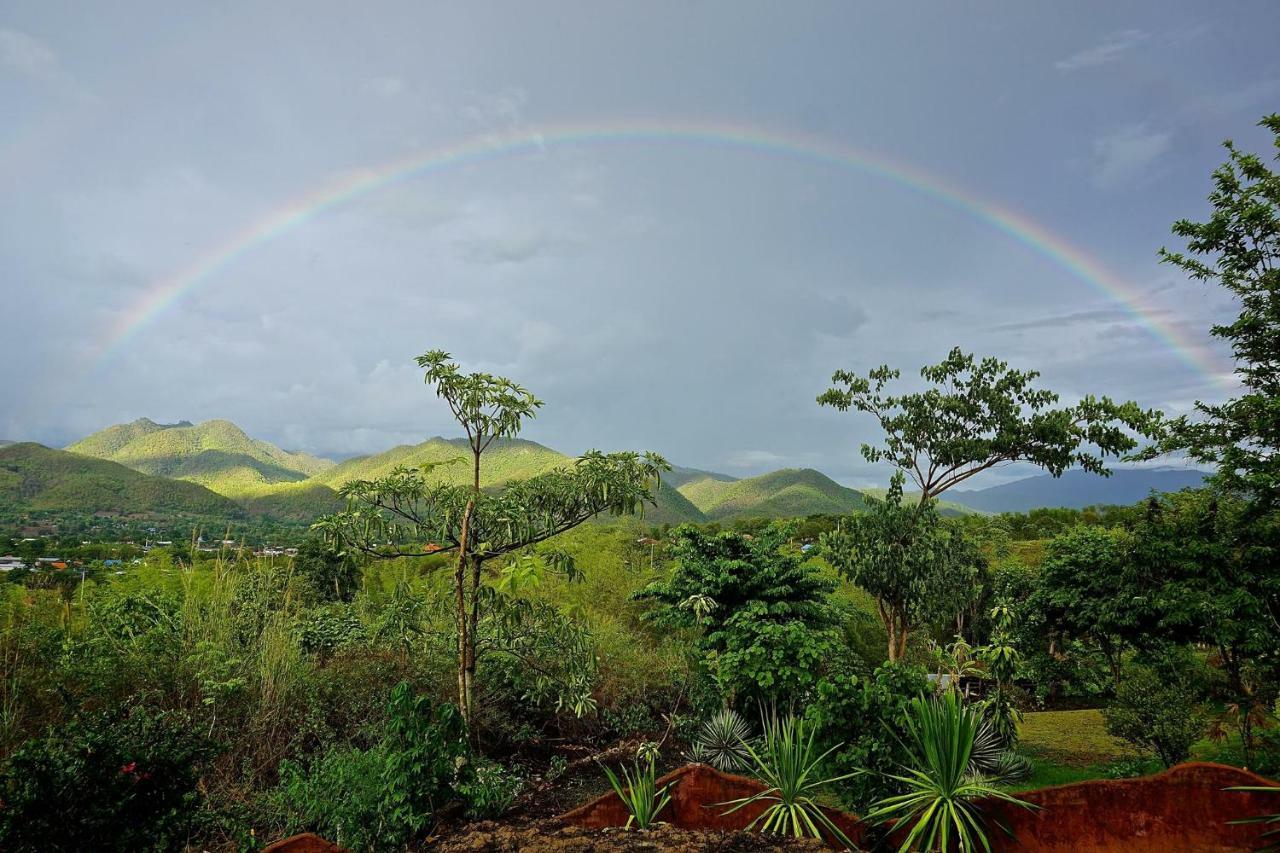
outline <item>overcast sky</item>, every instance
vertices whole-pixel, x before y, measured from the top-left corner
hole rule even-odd
[[[631,122],[658,129],[697,122],[748,127],[772,136],[809,136],[890,158],[1025,217],[1123,279],[1157,322],[1214,351],[1213,368],[1230,371],[1207,328],[1233,311],[1225,296],[1156,263],[1173,219],[1200,216],[1224,137],[1262,151],[1256,119],[1280,108],[1280,4],[1260,2],[682,3],[74,3],[8,0],[0,5],[0,335],[0,437],[61,445],[100,427],[144,416],[162,421],[230,418],[259,438],[318,453],[356,454],[455,431],[411,360],[426,349],[447,348],[466,366],[515,377],[547,402],[525,436],[560,449],[656,449],[677,463],[744,476],[783,466],[814,466],[851,485],[883,485],[885,472],[862,463],[856,445],[875,435],[869,422],[814,405],[834,369],[894,364],[910,375],[956,346],[1038,370],[1066,399],[1103,393],[1175,412],[1224,394],[1117,301],[1050,257],[976,216],[886,177],[801,156],[659,136],[558,141],[554,128]],[[494,146],[547,131],[547,143],[422,173],[329,207],[236,254],[114,348],[103,348],[156,288],[302,197],[398,160],[470,143]]]

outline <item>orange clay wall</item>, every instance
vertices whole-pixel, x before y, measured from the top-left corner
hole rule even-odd
[[[1097,853],[1128,850],[1137,853],[1189,853],[1195,851],[1252,851],[1262,828],[1256,825],[1231,826],[1228,821],[1280,811],[1280,795],[1223,791],[1230,786],[1276,784],[1245,771],[1217,764],[1189,763],[1154,776],[1122,780],[1097,780],[1019,793],[1019,797],[1042,808],[1033,812],[1001,802],[987,803],[988,815],[1007,824],[1014,833],[1011,839],[995,828],[989,834],[994,851],[1035,851],[1045,853]],[[663,777],[660,786],[673,781],[672,801],[659,817],[668,822],[686,829],[741,830],[764,809],[762,804],[724,816],[727,807],[713,805],[752,795],[763,787],[753,780],[719,772],[705,765],[689,765]],[[627,809],[612,792],[561,816],[567,822],[588,827],[622,826],[627,821]],[[857,845],[867,837],[867,830],[854,815],[830,810],[828,814]]]

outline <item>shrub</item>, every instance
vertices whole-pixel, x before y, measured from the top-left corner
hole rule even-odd
[[[634,597],[655,602],[657,606],[646,616],[661,628],[699,628],[698,649],[726,695],[742,706],[757,701],[793,697],[811,688],[834,643],[834,614],[826,599],[835,586],[786,545],[792,528],[774,523],[752,538],[733,533],[710,535],[689,525],[674,530],[672,552],[678,562],[669,579],[652,583]]]
[[[368,750],[349,748],[331,750],[305,771],[291,762],[282,767],[282,782],[276,798],[293,829],[312,829],[355,849],[401,849],[430,826],[440,808],[461,796],[461,791],[475,781],[460,715],[452,705],[441,705],[433,711],[427,698],[414,695],[407,683],[401,683],[391,692],[386,730],[380,742]]]
[[[1204,734],[1208,723],[1200,708],[1194,691],[1176,679],[1163,678],[1150,668],[1143,666],[1132,666],[1124,674],[1111,705],[1103,710],[1107,733],[1141,750],[1155,754],[1167,768],[1189,758],[1191,746]]]
[[[885,663],[869,676],[846,675],[823,680],[817,688],[817,699],[807,710],[806,717],[815,726],[823,749],[837,747],[828,758],[828,766],[842,779],[834,786],[847,806],[856,810],[897,789],[897,784],[884,774],[896,771],[907,758],[904,742],[906,734],[906,711],[910,700],[929,691],[929,685],[922,669],[898,663]]]
[[[907,719],[911,760],[903,772],[890,776],[903,787],[904,792],[886,797],[875,804],[865,819],[873,823],[893,823],[896,828],[908,828],[900,850],[959,850],[967,853],[979,849],[990,850],[983,811],[975,801],[981,799],[997,799],[1031,808],[979,776],[974,776],[970,769],[972,746],[984,722],[980,708],[964,705],[953,691],[939,697],[911,699]]]
[[[23,745],[0,769],[0,848],[8,850],[162,850],[183,848],[200,798],[196,788],[200,772],[215,750],[185,715],[136,709],[123,713],[101,714],[72,720]]]
[[[710,717],[703,723],[693,744],[695,756],[700,760],[704,760],[721,771],[738,771],[748,766],[750,757],[748,742],[751,732],[750,726],[742,716],[732,709],[723,709]]]
[[[656,783],[656,759],[652,753],[645,758],[637,758],[633,772],[623,766],[621,779],[607,765],[603,768],[612,788],[628,810],[629,816],[625,828],[634,826],[641,830],[651,828],[659,815],[672,799],[669,794],[670,784],[658,790]]]
[[[813,729],[803,718],[769,716],[762,721],[763,734],[757,747],[746,744],[754,775],[767,787],[757,794],[722,804],[734,806],[724,814],[729,814],[756,803],[764,803],[767,807],[745,827],[750,830],[759,825],[765,833],[821,838],[823,829],[851,850],[852,843],[824,812],[815,798],[822,788],[843,780],[839,777],[823,779],[820,774],[823,763],[839,744],[819,754]]]
[[[524,783],[518,774],[499,763],[491,761],[479,761],[476,765],[469,781],[460,785],[459,791],[467,803],[467,817],[474,819],[497,819],[510,808]]]

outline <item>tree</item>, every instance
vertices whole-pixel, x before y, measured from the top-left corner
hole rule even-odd
[[[1112,704],[1103,709],[1106,731],[1112,736],[1125,741],[1142,750],[1155,753],[1167,768],[1189,758],[1191,746],[1205,733],[1206,723],[1194,691],[1179,679],[1143,666],[1132,666],[1126,672]]]
[[[570,466],[512,483],[497,493],[480,489],[483,453],[499,438],[514,437],[543,404],[512,380],[483,373],[464,374],[447,353],[436,349],[418,358],[418,364],[426,369],[425,383],[433,385],[465,432],[472,458],[471,482],[464,486],[429,482],[430,469],[398,468],[383,478],[349,482],[339,492],[347,503],[345,511],[320,519],[315,525],[333,541],[374,558],[419,557],[454,552],[453,590],[457,641],[459,708],[468,726],[472,724],[472,699],[476,668],[476,641],[482,598],[480,592],[484,563],[529,548],[577,526],[602,513],[631,514],[654,502],[660,473],[671,468],[661,456],[650,453],[588,451]]]
[[[1113,684],[1119,682],[1123,656],[1141,637],[1147,590],[1138,588],[1131,573],[1125,534],[1119,531],[1081,525],[1050,541],[1028,607],[1041,616],[1051,657],[1062,655],[1075,639],[1096,645],[1110,666]]]
[[[1232,710],[1246,760],[1252,764],[1256,737],[1254,729],[1276,700],[1276,672],[1280,665],[1280,627],[1275,620],[1275,602],[1280,599],[1280,574],[1276,570],[1276,542],[1280,541],[1280,519],[1273,513],[1262,515],[1241,497],[1206,488],[1150,499],[1146,515],[1133,532],[1129,561],[1138,600],[1152,602],[1146,632],[1150,644],[1196,642],[1210,648],[1227,684],[1226,703]]]
[[[864,443],[860,450],[868,462],[888,461],[911,476],[920,492],[921,505],[982,471],[1013,462],[1029,462],[1059,476],[1073,465],[1106,476],[1105,458],[1129,452],[1138,445],[1130,432],[1153,436],[1160,420],[1157,412],[1144,411],[1131,401],[1119,405],[1106,398],[1088,396],[1074,406],[1056,407],[1057,393],[1032,387],[1038,372],[1011,370],[1006,363],[989,357],[979,361],[955,347],[942,363],[921,368],[921,376],[933,386],[922,392],[890,396],[883,393],[890,381],[900,377],[900,371],[882,365],[863,377],[842,369],[833,373],[833,386],[817,398],[819,405],[872,414],[885,434],[882,448]]]
[[[1217,466],[1217,478],[1224,488],[1245,490],[1265,509],[1274,507],[1280,488],[1280,174],[1270,170],[1259,156],[1242,152],[1227,140],[1228,160],[1213,173],[1214,190],[1209,196],[1213,211],[1208,221],[1199,224],[1183,218],[1174,224],[1172,233],[1187,240],[1187,254],[1161,249],[1161,259],[1186,271],[1192,278],[1221,285],[1240,301],[1240,314],[1231,324],[1213,326],[1211,334],[1230,343],[1237,363],[1236,374],[1244,385],[1244,394],[1221,405],[1196,403],[1197,418],[1181,417],[1172,422],[1168,437],[1150,455],[1164,451],[1185,451],[1195,460]],[[1276,156],[1280,159],[1280,114],[1271,114],[1258,123],[1273,133]]]
[[[932,499],[915,506],[902,505],[903,476],[898,472],[892,480],[890,489],[884,500],[871,500],[867,512],[850,516],[840,527],[819,539],[822,552],[843,575],[873,596],[888,637],[888,660],[897,662],[904,657],[910,633],[920,626],[963,611],[978,591],[975,580],[986,561],[957,528],[943,524]]]
[[[645,617],[656,625],[671,628],[702,628],[698,647],[729,697],[774,699],[795,695],[811,684],[831,646],[833,617],[825,600],[835,585],[817,574],[795,551],[784,547],[794,531],[790,525],[772,524],[754,537],[730,532],[708,535],[694,526],[680,526],[673,531],[671,551],[677,565],[668,579],[652,583],[634,597],[658,603]]]

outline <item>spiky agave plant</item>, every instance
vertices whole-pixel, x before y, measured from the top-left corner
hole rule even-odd
[[[700,728],[693,745],[693,756],[699,760],[705,760],[721,771],[738,771],[747,767],[750,761],[750,755],[747,744],[751,734],[750,726],[739,713],[731,709],[725,709],[718,712],[705,721]]]
[[[875,804],[864,818],[870,823],[892,823],[906,832],[899,853],[914,850],[958,850],[968,853],[979,849],[990,850],[985,816],[974,801],[983,798],[998,799],[1028,808],[1035,807],[1004,792],[983,776],[972,774],[970,764],[974,743],[983,723],[982,714],[976,707],[964,705],[956,694],[950,692],[938,697],[913,699],[908,707],[907,724],[912,766],[904,767],[902,775],[886,774],[905,788],[905,793],[884,798]]]
[[[658,789],[656,783],[656,760],[651,753],[646,758],[638,758],[634,766],[634,773],[624,766],[622,770],[622,780],[609,766],[601,765],[613,789],[628,810],[629,816],[625,828],[629,829],[633,826],[643,830],[651,828],[658,816],[671,801],[669,793],[671,783]]]
[[[750,831],[758,826],[765,833],[821,838],[823,829],[851,850],[854,845],[825,813],[813,797],[823,786],[852,777],[852,773],[825,779],[820,778],[820,769],[825,758],[844,744],[838,744],[820,755],[815,750],[815,731],[809,729],[804,719],[789,715],[779,718],[775,712],[762,719],[762,736],[756,745],[742,742],[752,763],[752,773],[768,787],[753,796],[718,804],[732,807],[722,814],[728,815],[754,803],[768,803],[767,807],[745,827]]]

